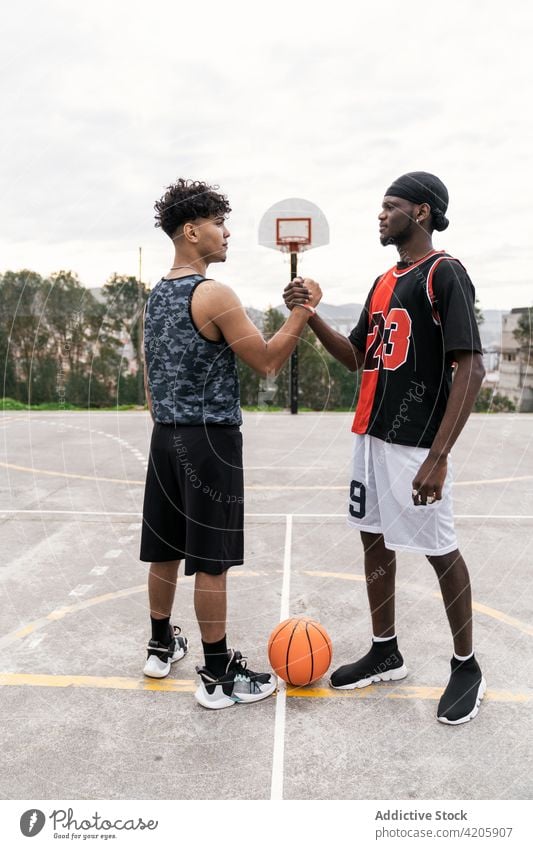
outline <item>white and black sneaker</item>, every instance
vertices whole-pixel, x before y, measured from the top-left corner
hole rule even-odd
[[[467,722],[477,715],[480,703],[484,696],[486,689],[486,683],[476,659],[474,655],[466,661],[460,661],[453,656],[451,660],[451,675],[446,688],[439,702],[437,713],[438,720],[443,723],[455,725]]]
[[[356,662],[341,667],[333,672],[329,683],[332,688],[339,689],[350,689],[363,688],[375,683],[400,680],[406,677],[408,673],[401,654],[398,649],[396,638],[381,642],[372,642],[371,650],[366,655]]]
[[[230,649],[228,653],[228,660],[224,674],[217,678],[207,667],[196,667],[196,671],[200,677],[200,683],[194,697],[203,707],[211,709],[222,709],[239,703],[246,704],[259,701],[268,697],[276,690],[277,677],[271,673],[257,673],[247,668],[246,662],[241,653]]]
[[[186,637],[181,636],[181,629],[177,626],[173,626],[174,632],[174,636],[169,645],[165,644],[152,639],[148,642],[147,651],[147,659],[143,671],[146,676],[153,678],[165,678],[169,673],[171,668],[171,664],[183,658],[187,652],[188,648],[188,641]]]

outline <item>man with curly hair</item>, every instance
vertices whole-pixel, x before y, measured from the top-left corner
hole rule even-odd
[[[400,256],[396,264],[374,281],[356,328],[346,337],[332,329],[316,314],[309,324],[326,349],[352,372],[362,368],[361,388],[353,425],[353,454],[347,520],[360,530],[373,632],[370,652],[333,672],[330,683],[333,688],[352,689],[406,677],[407,669],[397,643],[395,623],[395,594],[396,550],[424,553],[437,575],[454,643],[450,678],[437,709],[438,721],[456,726],[476,717],[486,684],[473,650],[471,589],[467,566],[458,548],[453,516],[449,454],[471,411],[484,376],[481,343],[475,315],[474,288],[462,264],[444,251],[433,249],[432,232],[447,229],[448,190],[439,178],[427,172],[410,172],[397,179],[386,191],[378,218],[381,245],[395,245]],[[306,302],[306,286],[297,281],[287,287],[284,297],[289,308]]]
[[[205,665],[197,670],[200,679],[195,699],[204,707],[214,709],[258,701],[275,692],[275,675],[250,671],[240,652],[226,647],[226,577],[229,567],[243,564],[243,485],[241,415],[236,355],[262,376],[278,372],[290,355],[321,297],[320,287],[311,279],[304,280],[310,301],[292,313],[272,339],[266,341],[246,313],[237,295],[228,285],[205,277],[209,264],[225,262],[230,234],[225,221],[231,210],[226,197],[204,182],[178,179],[155,205],[157,225],[172,239],[175,251],[172,267],[151,292],[146,305],[144,320],[145,386],[150,411],[154,422],[144,501],[140,560],[150,563],[148,586],[152,632],[143,673],[156,679],[167,676],[173,663],[184,656],[189,646],[179,627],[170,624],[180,560],[185,560],[185,575],[195,575],[194,604],[203,644]]]

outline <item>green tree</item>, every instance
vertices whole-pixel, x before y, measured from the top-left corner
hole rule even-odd
[[[503,412],[514,412],[516,408],[512,400],[506,396],[497,392],[496,390],[490,387],[482,387],[479,392],[474,405],[474,412],[488,412],[492,413]]]
[[[0,320],[4,345],[4,372],[9,375],[14,398],[25,403],[31,403],[34,395],[33,389],[37,386],[36,382],[42,377],[43,367],[50,354],[48,335],[44,313],[47,291],[48,287],[42,277],[35,272],[25,269],[16,272],[7,271],[2,275],[0,293]],[[50,371],[47,365],[46,372]]]
[[[259,402],[263,405],[268,405],[286,408],[289,403],[289,379],[290,367],[288,361],[282,367],[275,377],[264,379],[261,382]],[[269,307],[264,314],[263,319],[263,336],[268,340],[272,338],[279,329],[284,325],[285,319],[282,313],[274,308]]]
[[[517,327],[514,332],[514,335],[520,346],[522,352],[526,354],[528,361],[531,361],[531,354],[533,347],[533,308],[526,308],[519,317]]]
[[[142,317],[144,308],[149,292],[148,288],[135,277],[113,274],[106,283],[103,288],[106,309],[103,323],[109,338],[113,337],[121,343],[121,349],[124,354],[126,345],[130,342],[133,355],[133,374],[135,375],[136,401],[140,404],[144,403],[143,358]],[[126,394],[131,395],[132,380],[120,380],[129,364],[125,362],[120,368],[116,379],[122,386]]]
[[[346,409],[354,409],[358,399],[360,383],[359,375],[349,371],[339,362],[326,352],[324,354],[328,366],[329,378],[329,398],[325,409],[332,410],[341,408]]]

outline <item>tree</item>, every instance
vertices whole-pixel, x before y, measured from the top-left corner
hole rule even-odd
[[[288,406],[289,402],[289,364],[287,361],[279,371],[276,376],[261,380],[261,384],[259,388],[259,405],[276,406],[284,408]],[[269,307],[263,315],[263,336],[268,340],[272,338],[285,322],[285,318],[281,312],[275,308]]]
[[[479,326],[485,321],[484,316],[481,307],[480,307],[478,299],[476,297],[474,306],[475,312],[475,316],[478,326]]]
[[[479,392],[474,405],[474,412],[487,412],[491,413],[504,412],[514,412],[516,408],[512,400],[506,396],[497,392],[496,390],[490,387],[482,387]]]
[[[514,332],[514,335],[519,344],[521,349],[526,355],[528,360],[531,361],[531,352],[533,348],[533,308],[526,308],[519,317],[517,327]]]
[[[135,382],[137,389],[137,403],[144,404],[143,359],[142,315],[149,292],[146,286],[138,281],[137,277],[113,274],[103,287],[106,309],[103,325],[110,335],[121,342],[123,354],[128,342],[131,346],[133,355],[132,359],[133,367],[132,372],[135,376]],[[124,387],[129,386],[131,391],[131,381],[124,381]],[[121,365],[120,374],[124,371]]]
[[[108,404],[117,399],[121,376],[126,369],[121,354],[124,342],[120,332],[121,316],[127,298],[123,296],[123,281],[115,278],[107,291],[108,303],[98,303],[90,290],[83,287],[72,271],[59,271],[45,278],[30,270],[6,271],[0,278],[0,350],[3,361],[3,395],[27,403],[54,402],[79,406]],[[139,351],[140,334],[135,326],[132,333],[134,351]],[[131,392],[131,379],[121,386]]]

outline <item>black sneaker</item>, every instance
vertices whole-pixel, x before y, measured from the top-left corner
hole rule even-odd
[[[476,659],[472,657],[465,661],[460,661],[452,656],[451,663],[451,675],[446,688],[439,702],[437,713],[437,717],[440,722],[454,725],[464,723],[472,719],[477,715],[480,703],[484,696],[486,689],[486,683]]]
[[[147,659],[143,671],[146,676],[154,678],[165,678],[169,673],[171,668],[171,664],[183,658],[187,652],[188,648],[188,642],[187,638],[180,636],[182,630],[178,626],[174,626],[174,636],[169,645],[151,639],[148,643],[147,650]]]
[[[275,691],[277,682],[276,676],[270,673],[257,673],[247,668],[245,660],[239,651],[229,650],[228,655],[228,661],[225,673],[218,678],[206,667],[196,667],[196,671],[200,677],[200,683],[194,697],[203,707],[211,709],[220,709],[231,706],[237,703],[252,703],[263,699],[269,696]]]
[[[370,652],[358,661],[341,667],[333,672],[330,681],[330,686],[336,689],[348,689],[363,688],[371,684],[386,681],[396,681],[404,678],[408,673],[401,654],[398,649],[396,637],[384,642],[373,642]]]

